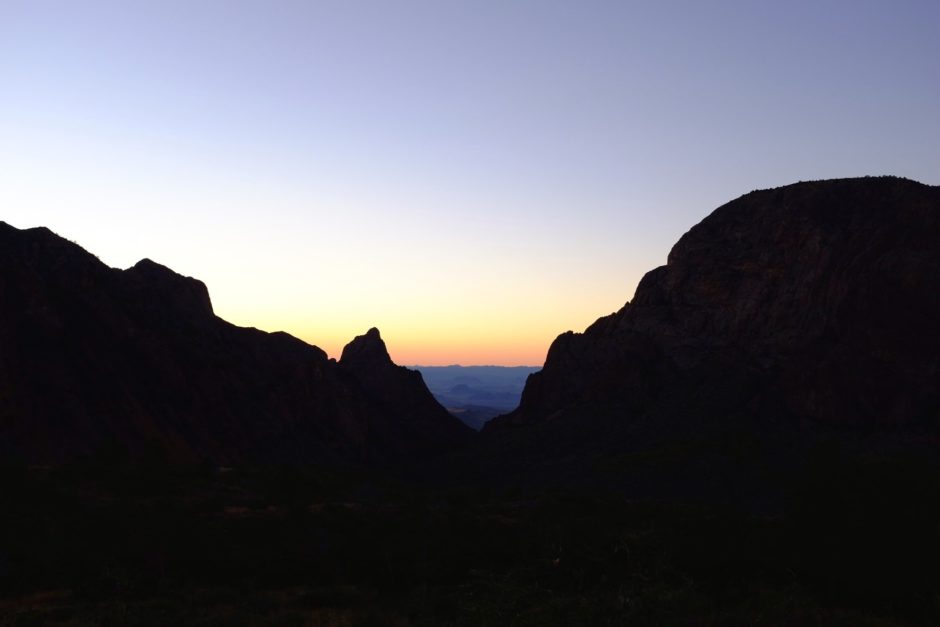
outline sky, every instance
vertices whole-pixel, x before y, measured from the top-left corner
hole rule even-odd
[[[44,225],[90,250],[109,265],[126,269],[144,256],[206,282],[217,314],[238,325],[288,331],[338,357],[345,342],[376,325],[398,364],[541,365],[552,339],[568,329],[578,331],[628,302],[644,272],[664,263],[674,241],[717,206],[753,190],[813,179],[891,174],[940,185],[940,2],[841,0],[774,2],[481,0],[197,1],[0,0],[0,219],[20,228]]]

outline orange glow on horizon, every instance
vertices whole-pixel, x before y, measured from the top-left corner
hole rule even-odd
[[[547,350],[557,333],[541,342],[508,341],[500,342],[492,340],[486,342],[464,339],[430,337],[426,338],[402,337],[394,333],[390,333],[378,327],[392,359],[396,364],[409,366],[486,365],[509,366],[541,366],[544,362]],[[364,333],[367,329],[363,329],[345,338],[299,335],[300,338],[325,350],[329,356],[337,359],[341,356],[343,347],[357,335]]]
[[[365,288],[354,280],[335,284],[327,300],[316,290],[284,290],[291,298],[245,296],[244,286],[225,282],[225,276],[219,276],[215,302],[217,315],[237,325],[252,326],[271,332],[284,331],[322,349],[332,358],[339,359],[346,344],[373,327],[378,328],[394,362],[398,364],[436,366],[449,365],[542,366],[552,342],[561,334],[570,331],[581,332],[598,318],[623,307],[623,294],[632,292],[630,283],[600,291],[593,282],[575,280],[566,276],[553,277],[545,273],[528,282],[491,283],[495,294],[477,293],[476,287],[453,281],[449,286],[436,283],[430,288],[422,283],[386,285],[380,281]]]
[[[534,328],[525,331],[493,327],[491,331],[463,329],[462,334],[447,328],[424,327],[420,328],[366,323],[355,325],[344,325],[342,329],[318,330],[302,325],[278,324],[259,325],[229,317],[229,321],[242,326],[255,326],[269,332],[284,331],[325,351],[330,357],[339,360],[344,346],[373,326],[378,327],[392,360],[397,364],[411,366],[483,365],[539,367],[543,365],[548,349],[556,337],[568,329]]]

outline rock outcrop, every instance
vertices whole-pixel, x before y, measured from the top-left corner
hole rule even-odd
[[[421,373],[393,363],[378,329],[372,328],[367,333],[352,340],[343,350],[339,366],[358,380],[371,402],[400,416],[400,420],[386,426],[391,427],[390,431],[377,436],[377,441],[387,441],[405,437],[414,445],[432,450],[442,442],[457,442],[466,435],[468,428],[461,422],[453,417],[433,396],[424,383]]]
[[[83,249],[44,228],[20,230],[0,222],[0,460],[46,464],[104,455],[155,456],[177,461],[209,461],[228,464],[258,462],[377,463],[435,453],[459,445],[471,432],[437,405],[418,376],[400,375],[406,389],[396,391],[397,380],[360,364],[346,368],[329,359],[323,351],[289,335],[236,327],[215,316],[205,285],[146,259],[125,271],[111,269]],[[395,369],[385,353],[384,369]]]
[[[734,418],[740,423],[767,420],[819,428],[922,434],[940,434],[940,189],[900,178],[878,177],[801,183],[748,194],[721,207],[684,235],[670,252],[667,264],[646,274],[631,301],[619,311],[598,320],[582,333],[564,333],[552,344],[543,371],[530,376],[519,409],[486,425],[491,434],[514,426],[588,419],[602,413],[620,425],[646,423],[637,433],[656,431],[655,422],[692,424]]]

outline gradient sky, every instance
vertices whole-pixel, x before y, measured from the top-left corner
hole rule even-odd
[[[579,330],[628,301],[643,273],[662,263],[677,238],[716,207],[748,191],[809,179],[888,173],[940,184],[940,1],[815,0],[811,2],[447,1],[86,1],[0,0],[0,218],[20,228],[44,225],[84,246],[111,266],[128,267],[145,256],[207,282],[217,314],[237,324],[290,332],[337,355],[345,342],[372,326],[380,327],[396,362],[408,364],[541,364],[552,338],[568,329]]]

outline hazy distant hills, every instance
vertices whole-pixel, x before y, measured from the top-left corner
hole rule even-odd
[[[526,467],[556,464],[559,459],[590,459],[636,484],[654,484],[665,491],[695,484],[708,491],[732,491],[729,477],[766,487],[765,478],[796,461],[813,442],[838,441],[868,450],[931,445],[940,432],[940,188],[892,177],[807,182],[750,193],[719,208],[683,236],[670,252],[667,264],[645,275],[632,301],[579,333],[565,332],[552,343],[544,368],[529,378],[518,409],[487,424],[484,432],[501,443],[501,459],[509,463],[525,451]]]
[[[477,430],[481,429],[484,423],[496,416],[517,408],[527,377],[540,369],[536,367],[466,366],[453,365],[451,366],[415,366],[423,375],[425,383],[438,401],[454,415],[461,419],[467,425]]]
[[[324,352],[289,335],[236,327],[215,316],[205,285],[146,259],[126,271],[109,268],[83,249],[44,228],[20,230],[0,222],[0,460],[49,463],[105,456],[151,456],[182,461],[244,462],[367,463],[439,453],[463,442],[471,431],[445,411],[426,390],[419,374],[393,365],[376,329],[350,343],[340,363],[328,359]]]

